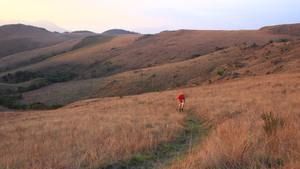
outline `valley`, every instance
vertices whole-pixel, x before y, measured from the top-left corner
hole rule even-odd
[[[0,168],[107,168],[119,166],[126,168],[141,167],[148,162],[159,168],[295,168],[299,167],[300,149],[298,128],[300,101],[300,66],[300,24],[266,26],[258,30],[221,31],[201,30],[189,30],[167,31],[151,35],[134,34],[108,35],[87,34],[83,36],[51,45],[13,53],[0,58],[1,95],[0,120],[0,150]],[[190,130],[189,122],[194,120],[201,123],[201,130],[207,131],[198,133],[197,138],[188,148],[164,162],[151,156],[164,144],[166,152],[172,141],[179,142],[182,134]],[[177,111],[177,95],[183,91],[187,98],[184,112]],[[138,164],[131,163],[135,159]],[[27,80],[20,81],[23,77]]]

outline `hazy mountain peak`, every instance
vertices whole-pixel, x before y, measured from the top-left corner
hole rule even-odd
[[[0,27],[1,25],[14,24],[20,24],[31,25],[33,26],[45,28],[47,30],[53,32],[60,32],[63,33],[61,32],[71,31],[63,28],[62,28],[51,22],[46,20],[40,20],[33,22],[24,21],[20,20],[12,20],[8,21],[0,20]]]

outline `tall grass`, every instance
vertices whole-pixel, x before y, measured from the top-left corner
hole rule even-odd
[[[1,114],[0,125],[0,168],[94,168],[115,162],[119,160],[127,160],[135,154],[147,151],[155,148],[158,143],[164,142],[173,139],[178,131],[181,130],[185,120],[185,115],[177,113],[172,106],[157,107],[154,103],[149,102],[147,98],[127,97],[123,98],[112,98],[91,100],[78,102],[61,109],[54,111],[38,111],[5,113]]]
[[[240,81],[229,82],[224,84],[218,84],[200,88],[196,93],[194,89],[190,89],[193,95],[189,102],[195,109],[194,115],[206,119],[206,124],[210,129],[210,133],[205,140],[196,148],[188,154],[186,159],[168,167],[172,169],[179,168],[259,168],[300,168],[300,138],[299,123],[300,97],[299,74],[285,74],[283,75],[274,75],[266,77],[253,77]]]
[[[114,98],[96,99],[77,102],[60,109],[53,111],[8,112],[0,115],[0,168],[95,168],[121,160],[126,160],[135,155],[155,148],[158,143],[170,140],[175,137],[177,132],[183,128],[187,116],[176,111],[176,97],[179,92],[184,92],[186,96],[186,104],[185,111],[196,117],[206,121],[205,126],[210,130],[209,134],[182,158],[168,167],[172,169],[205,168],[300,168],[300,126],[299,122],[300,98],[300,87],[299,82],[300,74],[274,74],[266,76],[255,76],[230,80],[224,83],[219,83],[172,91],[158,92],[120,98]],[[267,125],[271,126],[272,133],[267,131]],[[272,120],[266,120],[265,116]]]

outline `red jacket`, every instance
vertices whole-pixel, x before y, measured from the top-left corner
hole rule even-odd
[[[182,100],[185,100],[185,96],[183,94],[179,94],[177,98],[178,100],[178,102],[182,102]]]

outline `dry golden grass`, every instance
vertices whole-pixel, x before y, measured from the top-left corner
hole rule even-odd
[[[285,39],[294,40],[299,39],[300,36],[293,36],[286,34],[272,34],[268,32],[259,30],[222,31],[198,30],[180,30],[176,31],[167,31],[156,34],[142,40],[136,41],[135,40],[142,36],[138,34],[134,35],[120,35],[110,42],[98,46],[59,57],[46,62],[26,67],[26,70],[42,70],[47,72],[55,70],[62,71],[75,71],[86,77],[90,77],[91,71],[94,70],[104,74],[102,71],[106,69],[102,66],[90,68],[89,65],[97,59],[101,65],[107,61],[111,61],[118,71],[126,71],[139,68],[145,68],[148,64],[157,65],[162,65],[168,63],[173,63],[183,61],[195,54],[199,54],[203,55],[215,51],[216,47],[227,47],[240,46],[244,44],[250,45],[254,43],[261,45],[268,43],[271,40],[277,41],[281,39]],[[19,69],[24,71],[24,68]]]
[[[172,91],[158,92],[120,98],[111,98],[88,100],[74,103],[64,108],[53,111],[7,112],[0,114],[0,168],[91,168],[121,160],[125,160],[137,153],[152,149],[160,142],[172,139],[183,126],[186,115],[175,112],[177,94],[183,90],[187,97],[186,111],[198,118],[206,120],[206,128],[211,129],[209,135],[194,150],[187,153],[185,159],[174,164],[169,168],[266,168],[271,167],[300,168],[299,125],[300,92],[299,83],[299,58],[300,40],[286,43],[269,44],[264,47],[242,49],[234,47],[182,62],[187,57],[200,51],[199,46],[209,47],[200,43],[201,37],[204,43],[208,42],[210,49],[244,42],[251,43],[265,43],[274,38],[290,38],[290,36],[265,34],[261,31],[176,31],[174,32],[163,32],[140,43],[133,42],[141,35],[129,35],[119,36],[110,42],[74,53],[43,62],[28,68],[32,70],[39,70],[43,67],[52,71],[77,69],[73,67],[82,63],[88,65],[97,59],[101,62],[109,60],[128,69],[132,69],[137,65],[152,63],[154,67],[129,71],[101,79],[72,82],[52,85],[42,89],[22,94],[25,100],[41,100],[47,92],[52,94],[42,102],[51,103],[59,99],[71,102],[79,98],[115,96],[123,94],[134,94],[169,88],[174,88],[173,84],[180,83],[185,83],[191,86],[197,83],[203,85]],[[264,121],[260,115],[271,112],[277,118],[284,121],[283,127],[279,126],[275,133],[269,135],[264,129]],[[218,81],[214,71],[225,69],[242,73],[246,70],[251,70],[254,74],[238,78],[224,78]],[[232,68],[226,63],[237,60],[246,64],[244,68]],[[210,38],[215,39],[221,37],[225,39],[231,37],[228,41],[204,41]],[[207,85],[204,80],[211,79],[216,81],[211,85]],[[81,68],[87,75],[92,69]],[[280,60],[280,64],[273,64],[275,60]],[[271,71],[272,75],[265,75],[267,71]],[[283,68],[275,69],[283,64]],[[153,63],[158,60],[157,66]],[[163,64],[169,62],[179,63]]]
[[[269,71],[274,74],[285,73],[294,73],[299,72],[300,54],[299,56],[300,46],[300,40],[294,42],[269,44],[263,47],[249,48],[241,50],[240,47],[234,47],[219,51],[193,59],[187,60],[181,62],[162,65],[153,65],[153,67],[123,72],[115,75],[102,78],[80,80],[64,83],[54,84],[38,90],[23,93],[23,99],[19,101],[25,105],[38,100],[50,106],[56,102],[60,104],[68,104],[75,101],[91,98],[112,96],[140,94],[145,92],[162,91],[175,88],[179,86],[194,86],[198,84],[205,84],[208,80],[219,81],[220,76],[216,75],[216,70],[222,70],[226,69],[226,74],[236,72],[241,74],[241,76],[249,76],[243,75],[245,71],[249,70],[253,73],[249,75],[264,75]],[[241,67],[228,66],[228,63],[233,63],[235,60],[246,65]],[[226,81],[233,76],[225,76],[222,81]],[[269,51],[273,51],[267,56],[262,56]],[[277,64],[273,63],[278,60],[281,62]],[[282,51],[287,48],[289,51]],[[281,67],[280,70],[276,68]]]
[[[65,52],[69,52],[72,48],[75,45],[80,42],[82,38],[78,38],[80,39],[75,39],[64,42],[57,45],[50,46],[27,51],[18,53],[16,54],[7,56],[3,58],[1,58],[0,67],[0,71],[5,71],[10,70],[24,66],[30,64],[32,64],[33,60],[44,55],[53,55],[53,53],[58,54]],[[1,72],[1,76],[2,75],[6,74],[6,72]]]
[[[300,63],[300,57],[299,53],[300,47],[300,40],[294,42],[269,44],[263,47],[248,48],[240,50],[240,47],[234,47],[219,51],[199,57],[180,62],[161,65],[153,65],[153,67],[124,72],[107,78],[106,82],[100,84],[97,90],[93,93],[92,97],[113,96],[117,96],[120,94],[138,94],[146,92],[152,92],[158,90],[160,91],[175,88],[179,86],[194,86],[197,84],[203,84],[210,80],[214,82],[219,81],[220,76],[216,75],[216,70],[225,70],[225,74],[237,72],[242,76],[249,76],[244,74],[247,70],[253,72],[249,75],[264,75],[269,71],[272,73],[294,73],[299,72],[299,66],[296,65]],[[245,65],[242,67],[229,66],[230,62],[232,65],[235,60]],[[224,80],[233,78],[231,76],[225,75]],[[273,51],[267,56],[262,56],[269,51]],[[277,65],[273,62],[277,60],[281,61]],[[289,51],[283,51],[286,47]],[[282,67],[279,70],[278,67]]]
[[[1,114],[0,129],[1,139],[1,168],[92,168],[105,164],[127,159],[134,154],[153,149],[158,143],[172,139],[183,127],[186,115],[176,112],[176,97],[179,92],[183,91],[187,97],[186,112],[198,118],[206,121],[205,126],[210,129],[210,133],[192,151],[188,152],[182,160],[175,163],[168,168],[266,168],[270,167],[299,168],[300,149],[299,116],[300,100],[299,73],[293,74],[282,74],[244,77],[218,83],[172,91],[158,92],[120,98],[93,99],[74,103],[63,108],[53,111],[7,112]],[[264,128],[264,121],[260,115],[271,112],[275,117],[284,120],[284,128],[280,127],[272,134],[268,135]]]
[[[187,158],[174,164],[170,169],[207,168],[300,168],[300,136],[299,127],[300,89],[299,85],[300,73],[296,74],[284,74],[268,76],[256,76],[226,83],[215,84],[192,89],[187,89],[186,93],[194,93],[188,97],[187,101],[194,115],[206,120],[206,126],[212,130],[204,141],[200,143],[197,148],[187,154]],[[273,134],[268,134],[264,129],[265,123],[260,115],[272,112],[275,118],[284,120],[283,128],[280,124],[276,125],[278,130],[273,129]]]
[[[153,98],[159,101],[152,100],[152,96],[144,95],[119,98],[112,98],[88,100],[74,103],[64,108],[53,111],[6,112],[1,114],[0,123],[0,168],[92,168],[103,165],[116,162],[118,160],[125,160],[131,157],[135,154],[151,150],[159,143],[173,139],[176,135],[183,127],[186,115],[176,112],[172,106],[167,104],[161,105],[162,101],[158,95]]]
[[[18,101],[23,104],[28,104],[37,100],[45,104],[50,106],[57,103],[58,104],[69,104],[75,102],[79,100],[83,100],[90,99],[90,93],[91,93],[101,84],[107,79],[105,78],[98,78],[94,79],[89,79],[83,80],[73,81],[62,83],[58,83],[50,85],[40,89],[27,92],[22,94],[23,97],[24,98]],[[0,82],[0,86],[1,88],[1,84]]]
[[[38,71],[48,72],[67,71],[80,72],[80,74],[85,74],[82,72],[87,71],[86,66],[89,70],[86,74],[90,75],[91,70],[89,68],[90,64],[92,64],[96,60],[103,64],[105,61],[109,60],[112,56],[111,52],[110,52],[112,48],[125,46],[133,42],[137,38],[142,35],[137,34],[135,35],[120,35],[115,38],[111,41],[103,44],[92,47],[74,52],[69,52],[71,53],[64,54],[50,58],[42,62],[28,66],[17,69],[23,71],[23,70]],[[68,47],[72,48],[71,43],[64,43],[57,45],[48,48],[51,49],[60,46]],[[13,73],[18,70],[14,70],[10,72]],[[16,62],[22,58],[18,58]],[[82,64],[84,68],[81,70]],[[8,61],[12,62],[11,59]],[[47,54],[49,53],[44,53]]]

